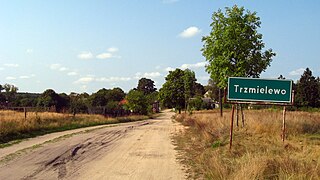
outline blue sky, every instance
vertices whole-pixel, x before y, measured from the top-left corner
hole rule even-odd
[[[299,79],[305,68],[309,67],[315,76],[320,76],[320,59],[318,55],[320,51],[320,1],[299,1],[295,0],[279,1],[275,0],[260,1],[182,0],[63,0],[30,0],[26,1],[16,0],[0,0],[0,84],[9,83],[18,86],[20,92],[42,92],[50,87],[57,92],[86,92],[91,93],[103,88],[119,87],[127,91],[137,86],[138,80],[142,77],[150,78],[156,82],[156,87],[160,88],[169,70],[176,68],[189,68],[196,72],[197,80],[205,85],[209,77],[204,68],[205,60],[201,53],[202,44],[201,37],[209,34],[212,13],[220,8],[229,7],[235,5],[242,6],[251,11],[256,11],[262,22],[259,32],[263,34],[263,40],[267,48],[272,48],[277,54],[269,68],[261,76],[265,78],[274,78],[282,74],[287,78],[295,80]]]

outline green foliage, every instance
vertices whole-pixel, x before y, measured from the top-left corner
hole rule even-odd
[[[199,97],[195,98],[194,98],[189,101],[189,105],[188,107],[189,111],[195,110],[199,111],[199,110],[203,109],[204,105],[205,107],[203,100]]]
[[[196,82],[195,73],[189,69],[183,70],[177,68],[176,70],[172,71],[171,70],[165,79],[166,81],[163,85],[159,92],[159,99],[163,106],[170,108],[176,108],[180,113],[182,109],[187,106],[188,102],[189,99],[196,96],[202,97],[205,92],[204,88],[201,84],[197,83]]]
[[[307,67],[297,84],[297,89],[296,102],[298,106],[315,107],[319,107],[320,105],[320,93],[319,95],[320,89],[320,85],[319,78],[316,79],[312,74],[312,71],[308,68]]]
[[[125,94],[123,90],[122,89],[117,87],[117,88],[110,89],[106,89],[104,88],[99,90],[95,93],[92,94],[89,99],[89,103],[91,107],[101,107],[106,106],[109,101],[116,101],[118,102],[124,99],[125,98]]]
[[[150,79],[145,78],[141,78],[138,83],[137,90],[141,91],[146,95],[150,94],[156,91],[157,89],[155,88],[154,81]]]
[[[14,103],[15,97],[17,93],[18,89],[19,88],[13,85],[7,84],[3,84],[5,85],[0,85],[0,106],[1,104],[4,105],[12,105]]]
[[[84,93],[82,94],[72,93],[69,95],[70,99],[70,110],[73,114],[74,116],[78,113],[86,113],[88,109],[87,104],[89,96],[88,94]]]
[[[168,72],[170,73],[165,77],[166,82],[163,85],[161,89],[159,91],[159,97],[162,104],[166,107],[171,108],[175,108],[181,112],[181,110],[185,105],[185,90],[184,71],[180,69],[177,69],[173,71]]]
[[[149,104],[146,97],[142,91],[134,90],[130,90],[126,97],[126,99],[128,102],[127,107],[128,105],[128,109],[133,111],[134,113],[138,113],[144,115],[148,114],[148,109],[150,109],[152,108],[149,108]]]
[[[50,107],[55,106],[58,102],[57,103],[58,96],[55,91],[51,89],[48,89],[44,91],[41,95],[38,100],[38,106],[43,107]]]
[[[246,10],[242,7],[233,6],[232,8],[226,8],[226,12],[224,14],[220,9],[212,15],[211,31],[209,35],[202,38],[204,44],[202,50],[203,55],[209,63],[206,69],[212,79],[216,82],[218,87],[226,87],[227,83],[227,78],[232,76],[241,77],[259,77],[260,73],[266,69],[269,66],[273,56],[275,56],[271,49],[262,52],[262,50],[265,46],[262,40],[262,35],[257,31],[261,24],[260,19],[256,14],[256,12],[252,13]]]

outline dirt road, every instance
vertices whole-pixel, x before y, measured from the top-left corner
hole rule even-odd
[[[171,134],[177,132],[181,129],[181,125],[172,121],[171,117],[174,113],[165,112],[164,115],[156,119],[119,125],[112,127],[104,127],[80,133],[42,144],[41,146],[32,148],[22,151],[12,159],[0,163],[0,179],[86,179],[113,179],[140,179],[158,179],[185,179],[186,176],[176,158],[177,154],[172,143]]]

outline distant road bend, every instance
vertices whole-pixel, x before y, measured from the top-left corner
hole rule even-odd
[[[30,148],[24,151],[19,155],[11,160],[4,161],[0,163],[0,179],[12,180],[21,179],[78,179],[83,179],[87,180],[100,179],[120,180],[129,179],[149,180],[156,179],[170,179],[174,180],[185,179],[186,176],[181,166],[177,160],[177,154],[172,143],[171,134],[177,132],[181,129],[181,125],[172,121],[171,117],[173,113],[167,111],[159,118],[151,120],[129,123],[108,127],[98,128],[88,131],[76,134],[72,136],[63,138],[47,143],[43,143],[40,147]],[[0,153],[19,150],[14,147],[8,147],[9,149],[0,149]],[[31,139],[21,143],[27,143],[28,147],[32,147],[34,141]],[[49,136],[43,141],[49,141],[53,138]],[[19,147],[19,143],[13,146]]]

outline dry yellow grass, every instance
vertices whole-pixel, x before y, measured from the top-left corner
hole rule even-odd
[[[95,125],[104,124],[134,121],[149,118],[146,116],[134,116],[115,118],[107,118],[101,115],[78,114],[74,117],[70,114],[65,114],[49,112],[27,112],[27,117],[25,120],[24,112],[20,112],[4,110],[0,110],[0,144],[8,142],[12,140],[24,138],[52,132],[65,130]]]
[[[181,136],[176,138],[177,145],[187,157],[186,161],[194,170],[192,178],[225,179],[320,179],[320,113],[298,112],[287,112],[286,120],[287,124],[287,131],[284,145],[281,140],[282,115],[282,111],[274,110],[245,110],[245,128],[238,127],[234,127],[233,146],[229,152],[229,135],[231,112],[226,110],[222,119],[218,111],[207,111],[197,112],[191,115],[177,115],[176,119],[191,127]]]

